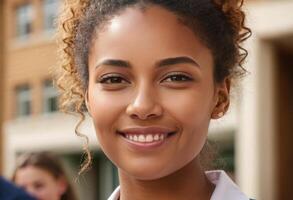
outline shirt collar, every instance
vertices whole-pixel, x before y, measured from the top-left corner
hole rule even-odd
[[[249,198],[245,196],[236,185],[228,176],[224,171],[220,170],[217,170],[213,171],[207,171],[206,174],[207,178],[216,186],[214,191],[210,200],[249,200]],[[108,199],[109,200],[118,200],[120,193],[120,186],[118,186]]]
[[[111,195],[108,199],[109,200],[118,200],[120,195],[120,186],[118,186]]]
[[[211,200],[249,200],[249,198],[245,196],[245,194],[241,192],[237,185],[233,182],[225,172],[221,170],[217,170],[213,171],[207,171],[206,174],[207,178],[216,186],[211,198]]]

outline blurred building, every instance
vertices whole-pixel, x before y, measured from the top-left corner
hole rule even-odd
[[[239,118],[238,131],[236,135],[236,169],[237,179],[241,187],[250,194],[254,194],[256,199],[277,200],[286,200],[293,199],[293,193],[290,181],[293,179],[293,154],[291,141],[293,141],[292,107],[293,99],[293,33],[293,1],[288,1],[273,0],[269,1],[255,1],[250,3],[247,8],[249,16],[249,24],[253,31],[253,35],[247,45],[250,55],[246,66],[251,73],[243,83],[241,98],[239,104]]]
[[[292,139],[292,105],[293,33],[293,1],[267,0],[247,1],[248,22],[253,31],[253,35],[246,46],[249,50],[249,58],[246,65],[250,73],[241,86],[241,90],[233,93],[233,101],[231,110],[222,120],[213,122],[210,131],[210,139],[220,144],[222,148],[220,152],[225,157],[228,164],[227,170],[232,171],[236,180],[245,193],[256,199],[275,200],[291,200],[293,196],[289,181],[293,179],[293,175],[290,170],[293,166],[293,158],[290,143]],[[0,0],[0,17],[0,82],[0,96],[0,112],[3,116],[4,123],[1,133],[3,144],[2,171],[7,177],[12,173],[17,155],[24,152],[48,150],[59,154],[63,159],[73,177],[77,172],[82,152],[81,146],[83,141],[74,134],[74,128],[78,118],[59,113],[57,109],[57,92],[53,85],[50,70],[56,63],[56,47],[54,39],[55,28],[54,20],[62,1],[57,0]],[[80,192],[87,200],[94,199],[105,199],[117,184],[117,173],[113,166],[101,152],[91,123],[87,119],[81,131],[90,138],[90,146],[95,156],[93,169],[81,181]],[[5,48],[3,54],[1,49],[5,40]]]
[[[4,50],[4,25],[3,20],[4,22],[3,5],[2,0],[0,0],[0,97],[2,97],[4,96],[3,89],[3,80],[4,58],[3,54]],[[0,98],[0,172],[2,171],[3,163],[3,140],[1,136],[1,132],[2,128],[3,120],[3,98]]]

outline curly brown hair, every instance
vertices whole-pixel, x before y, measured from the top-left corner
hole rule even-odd
[[[110,20],[113,16],[118,14],[126,8],[137,6],[142,9],[152,5],[158,5],[172,12],[178,16],[180,20],[195,32],[212,52],[215,64],[214,69],[214,81],[220,82],[227,78],[234,80],[244,75],[246,71],[242,66],[248,53],[241,45],[251,34],[250,29],[245,26],[245,14],[242,9],[244,0],[185,0],[183,1],[173,0],[78,0],[68,0],[65,5],[65,9],[59,21],[59,26],[60,58],[62,69],[57,78],[57,84],[62,92],[60,103],[61,109],[66,112],[78,114],[81,117],[75,129],[75,133],[80,136],[85,138],[86,142],[84,148],[86,152],[86,159],[81,169],[80,173],[87,169],[90,165],[91,161],[91,155],[87,147],[88,138],[78,131],[80,125],[85,118],[84,112],[86,109],[84,105],[85,100],[84,96],[87,89],[89,75],[88,72],[88,57],[92,40],[94,40],[95,33],[99,28]]]

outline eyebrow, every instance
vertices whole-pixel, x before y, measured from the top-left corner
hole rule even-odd
[[[188,57],[182,56],[180,57],[176,57],[163,59],[157,62],[156,62],[155,66],[157,67],[161,67],[173,65],[185,63],[187,63],[195,65],[196,67],[200,67],[200,65],[193,59]],[[131,66],[130,62],[124,60],[114,59],[105,59],[96,65],[96,69],[97,68],[102,65],[126,68],[130,68]]]
[[[157,62],[156,65],[156,66],[161,67],[166,66],[179,64],[186,63],[192,64],[198,67],[200,67],[200,65],[193,59],[188,57],[182,56],[183,57],[179,57],[169,58],[163,59]]]
[[[96,65],[96,69],[97,68],[102,65],[114,66],[119,67],[127,68],[131,67],[130,63],[128,61],[113,59],[106,59],[102,61]]]

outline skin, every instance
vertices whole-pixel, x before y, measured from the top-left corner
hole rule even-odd
[[[15,184],[21,187],[29,193],[38,200],[60,200],[62,195],[66,190],[67,187],[65,181],[61,178],[57,179],[50,174],[50,173],[45,170],[32,166],[28,166],[17,170],[15,178]]]
[[[214,187],[207,179],[199,163],[198,156],[206,141],[209,123],[211,118],[217,118],[217,113],[224,112],[228,105],[229,81],[215,84],[213,77],[213,58],[211,52],[190,29],[179,21],[177,16],[161,7],[152,6],[143,11],[135,7],[127,9],[111,19],[109,23],[99,31],[93,43],[89,57],[89,83],[86,96],[86,103],[94,124],[99,142],[104,152],[118,168],[121,187],[121,200],[168,199],[210,199]],[[116,131],[122,131],[130,127],[149,127],[152,126],[161,127],[176,132],[173,136],[168,138],[161,147],[144,150],[134,148]],[[182,59],[177,62],[163,62],[178,57],[190,58],[188,60]],[[124,62],[111,62],[109,60],[121,60]],[[124,66],[126,62],[128,66]]]

